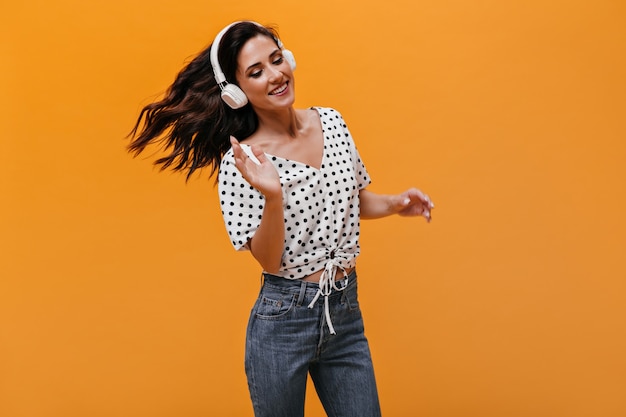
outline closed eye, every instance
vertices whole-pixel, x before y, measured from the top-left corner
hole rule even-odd
[[[272,61],[272,65],[276,65],[276,66],[280,65],[284,62],[284,58],[279,49],[277,49],[270,54],[270,58],[274,58]],[[263,72],[262,68],[257,68],[248,73],[248,76],[252,78],[260,78]],[[259,62],[248,67],[248,71],[255,67],[261,67],[261,63]]]

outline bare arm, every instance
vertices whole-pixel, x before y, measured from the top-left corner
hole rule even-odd
[[[261,222],[253,237],[250,240],[248,244],[252,254],[266,272],[275,273],[280,269],[283,251],[284,251],[284,219],[282,199],[282,195],[277,198],[266,198],[264,209]]]
[[[253,146],[252,150],[254,155],[258,160],[258,164],[249,158],[235,139],[231,138],[236,167],[250,184],[265,196],[265,204],[260,224],[253,237],[248,241],[248,246],[252,254],[266,272],[275,273],[280,269],[282,256],[284,248],[284,217],[282,197],[282,190],[279,177],[276,169],[261,150]]]
[[[359,194],[360,202],[361,219],[374,219],[384,217],[395,214],[402,216],[424,216],[429,222],[431,218],[431,210],[435,207],[428,196],[418,189],[412,188],[402,193],[394,195],[377,194],[366,189],[362,189]]]

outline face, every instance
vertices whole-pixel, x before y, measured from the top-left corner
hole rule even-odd
[[[291,68],[273,39],[260,35],[246,41],[239,54],[237,71],[236,76],[238,84],[247,96],[250,103],[255,109],[277,109],[292,106],[295,100],[294,80]]]

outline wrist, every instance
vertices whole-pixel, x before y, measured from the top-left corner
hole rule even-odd
[[[282,207],[282,192],[280,193],[272,193],[265,195],[264,196],[266,205],[278,205]]]
[[[396,214],[401,211],[404,205],[403,203],[403,199],[402,195],[389,195],[388,198],[388,214]]]

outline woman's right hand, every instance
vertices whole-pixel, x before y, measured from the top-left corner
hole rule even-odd
[[[244,151],[237,140],[231,136],[230,140],[234,155],[235,165],[247,182],[264,195],[266,199],[271,198],[280,198],[282,201],[282,190],[278,173],[275,167],[268,159],[263,151],[252,144],[251,149],[259,163],[252,160]]]

